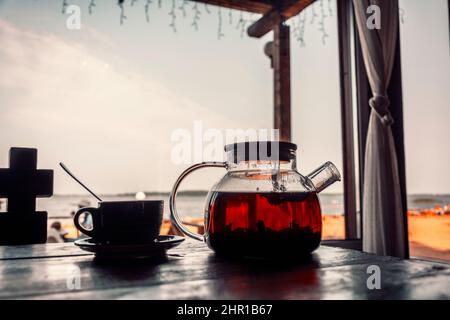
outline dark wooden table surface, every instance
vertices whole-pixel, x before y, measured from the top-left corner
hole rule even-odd
[[[403,260],[390,257],[376,256],[353,250],[321,246],[312,256],[309,261],[283,265],[260,261],[230,261],[216,256],[203,243],[187,240],[182,245],[169,251],[167,258],[156,262],[142,261],[138,263],[126,262],[108,263],[96,260],[93,255],[80,250],[72,244],[55,244],[24,246],[8,246],[0,247],[0,298],[5,299],[25,298],[30,299],[380,299],[450,299],[450,266],[442,264],[416,260]],[[381,271],[381,289],[368,290],[366,283],[369,276],[367,269],[369,265],[378,265]]]

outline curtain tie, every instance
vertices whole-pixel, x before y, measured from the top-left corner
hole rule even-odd
[[[390,101],[388,97],[383,95],[376,95],[370,99],[369,102],[370,107],[374,110],[376,114],[384,125],[387,126],[391,125],[394,123],[394,119],[393,119],[389,110]]]

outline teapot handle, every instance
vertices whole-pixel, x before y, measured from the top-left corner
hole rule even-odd
[[[176,197],[178,188],[181,183],[187,175],[198,169],[208,167],[218,167],[227,168],[227,162],[203,162],[191,166],[184,171],[178,178],[174,185],[169,198],[171,216],[171,220],[180,231],[186,235],[199,241],[203,241],[203,235],[192,232],[184,226],[178,214],[176,207]]]

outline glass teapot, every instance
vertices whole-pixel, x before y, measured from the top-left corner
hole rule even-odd
[[[317,194],[336,181],[340,181],[340,175],[337,169],[331,162],[327,162],[307,176],[298,173],[296,167],[296,145],[288,142],[268,141],[257,141],[230,144],[225,146],[227,162],[204,162],[193,165],[184,171],[176,181],[170,196],[171,221],[182,232],[192,238],[203,241],[218,254],[229,256],[256,257],[271,257],[289,254],[290,256],[308,254],[316,249],[320,244],[322,228],[321,209]],[[185,177],[195,170],[206,167],[222,167],[228,171],[211,189],[208,194],[205,209],[205,230],[203,235],[192,232],[182,223],[176,208],[176,198],[178,187]]]

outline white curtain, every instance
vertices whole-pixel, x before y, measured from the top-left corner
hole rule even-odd
[[[398,22],[398,0],[353,0],[358,32],[362,48],[363,56],[373,96],[368,103],[371,109],[366,145],[363,197],[363,250],[371,253],[401,257],[405,257],[405,238],[404,217],[405,213],[402,207],[397,157],[391,127],[393,121],[389,109],[396,106],[391,106],[387,93],[395,57]],[[371,7],[367,13],[368,6],[378,5],[380,16],[380,29],[368,27],[373,24],[367,24],[368,18],[377,12],[377,8]]]

